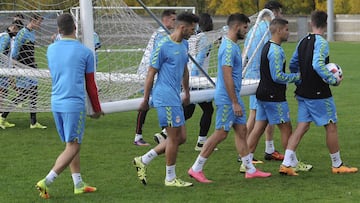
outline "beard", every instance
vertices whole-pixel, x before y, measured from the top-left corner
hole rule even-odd
[[[183,39],[187,40],[192,36],[190,35],[185,35],[183,38]]]
[[[240,40],[244,39],[244,34],[243,36],[239,30],[236,35],[239,40],[240,38]]]

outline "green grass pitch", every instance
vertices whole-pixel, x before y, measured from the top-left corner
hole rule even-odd
[[[151,147],[138,147],[133,145],[136,115],[136,111],[107,114],[99,120],[87,119],[85,134],[81,151],[82,176],[85,181],[97,187],[98,191],[92,194],[73,195],[73,185],[69,169],[65,170],[50,187],[51,198],[47,200],[41,200],[34,186],[37,181],[41,179],[47,174],[54,163],[56,157],[64,148],[58,137],[51,113],[38,113],[38,120],[49,127],[45,130],[29,130],[29,113],[13,113],[9,115],[8,120],[15,123],[17,127],[4,130],[0,129],[0,202],[106,202],[292,202],[358,202],[360,198],[359,173],[355,174],[335,175],[331,174],[331,162],[325,142],[325,135],[324,128],[313,125],[303,139],[297,151],[298,157],[302,160],[315,166],[311,172],[303,172],[297,177],[285,177],[279,175],[278,168],[281,162],[267,161],[263,164],[257,164],[258,168],[272,172],[272,177],[265,179],[257,179],[247,180],[244,175],[239,173],[239,164],[236,160],[238,155],[235,150],[233,133],[229,134],[228,138],[218,146],[219,151],[214,152],[208,161],[204,169],[207,177],[215,181],[213,184],[201,184],[194,182],[194,187],[188,188],[168,188],[164,186],[165,168],[165,160],[163,155],[157,158],[148,166],[148,186],[143,186],[138,179],[132,163],[133,158],[146,152],[155,145],[152,137],[159,129],[155,110],[150,110],[144,128],[144,139],[151,143]],[[353,166],[360,167],[359,150],[359,138],[360,134],[359,125],[360,118],[359,109],[359,86],[360,70],[359,43],[343,42],[335,42],[330,44],[330,60],[340,65],[344,73],[344,80],[339,87],[332,87],[339,119],[338,126],[341,155],[344,162]],[[186,143],[180,147],[176,168],[177,176],[188,181],[194,181],[187,176],[187,171],[199,153],[193,150],[197,137],[199,120],[202,111],[197,107],[194,116],[186,123],[188,139]],[[291,110],[292,124],[295,129],[297,105],[293,95],[294,85],[290,84],[288,88],[287,95]],[[287,64],[296,45],[295,43],[283,43],[284,48],[287,55]],[[264,144],[264,138],[261,138],[255,157],[263,160]],[[280,145],[278,129],[275,133],[275,146],[279,151],[284,152]],[[244,97],[244,102],[248,104],[248,97]],[[215,129],[212,125],[211,132]]]

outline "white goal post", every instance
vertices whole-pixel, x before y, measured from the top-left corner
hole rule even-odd
[[[152,34],[159,25],[140,7],[129,7],[121,0],[95,0],[97,7],[91,7],[94,1],[80,0],[74,5],[70,5],[68,0],[45,4],[46,9],[37,10],[33,5],[27,4],[25,0],[17,0],[28,7],[22,7],[21,10],[0,11],[1,20],[5,19],[3,27],[10,25],[13,16],[21,11],[25,17],[24,23],[26,26],[31,13],[40,13],[45,17],[40,29],[36,31],[35,54],[38,70],[16,62],[9,67],[11,60],[8,56],[0,54],[0,77],[10,78],[9,84],[4,91],[0,88],[0,111],[23,112],[30,112],[35,110],[39,112],[50,112],[51,80],[47,65],[46,54],[47,47],[52,43],[49,37],[56,32],[56,16],[69,10],[77,22],[79,40],[89,47],[93,49],[94,45],[93,36],[94,31],[98,33],[101,40],[101,47],[94,52],[97,58],[96,79],[99,91],[100,101],[105,113],[136,110],[142,97],[142,92],[145,79],[143,75],[138,75],[137,71],[146,46]],[[27,77],[37,80],[39,85],[36,109],[31,109],[29,100],[14,106],[13,102],[18,94],[13,82],[20,77]],[[195,103],[213,99],[214,87],[204,76],[190,77],[191,86],[195,89],[191,92],[191,102]],[[208,74],[212,81],[216,81],[217,71],[217,56],[219,39],[226,33],[221,29],[204,32],[208,39],[208,43],[212,45],[209,63]],[[255,93],[258,82],[244,79],[241,94],[243,96]],[[165,9],[175,9],[177,13],[184,11],[196,12],[195,7],[148,7],[160,17],[160,13]],[[190,54],[195,57],[196,51]],[[93,16],[89,18],[89,11]],[[50,9],[55,7],[61,10]],[[68,7],[59,7],[63,5]],[[48,18],[45,16],[53,16]],[[198,46],[196,50],[200,50]]]

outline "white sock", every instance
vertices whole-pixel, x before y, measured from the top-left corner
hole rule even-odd
[[[250,152],[249,154],[241,158],[242,160],[242,162],[245,166],[247,174],[248,173],[252,174],[256,172],[256,168],[254,166],[252,162],[252,158],[253,154],[252,156]]]
[[[285,166],[290,167],[288,166],[294,167],[296,166],[298,162],[295,152],[291,150],[287,149],[286,148],[285,153],[284,159],[282,163]]]
[[[250,160],[253,160],[254,154],[253,153],[249,153],[250,157]]]
[[[75,187],[79,185],[79,183],[83,183],[82,182],[81,174],[79,173],[72,173],[72,177],[74,184]]]
[[[176,178],[175,165],[170,165],[172,166],[166,166],[166,181],[171,181],[175,179]]]
[[[141,159],[144,164],[147,165],[156,157],[158,156],[158,155],[154,149],[151,149],[151,150],[147,152],[147,153],[142,156],[142,159]]]
[[[142,134],[136,134],[135,137],[134,141],[137,142],[139,140],[143,138]]]
[[[197,142],[200,143],[205,143],[205,142],[207,139],[207,137],[205,136],[198,136],[198,138]]]
[[[265,141],[265,152],[268,154],[273,154],[271,153],[275,152],[274,141],[272,140],[270,141]]]
[[[50,185],[57,177],[58,175],[55,171],[51,170],[48,174],[45,179],[45,183],[46,185]]]
[[[340,153],[339,151],[333,154],[330,154],[331,159],[332,163],[332,166],[335,167],[340,167],[342,163],[342,161],[340,157]]]
[[[202,171],[203,167],[206,162],[207,158],[201,157],[199,154],[198,156],[192,167],[192,169],[195,173],[196,172]]]

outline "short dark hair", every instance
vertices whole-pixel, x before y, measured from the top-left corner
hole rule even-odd
[[[279,26],[282,27],[288,24],[288,21],[286,19],[280,18],[275,18],[271,21],[270,25],[270,29],[271,33],[274,33]]]
[[[173,9],[165,9],[162,13],[161,18],[168,17],[166,16],[176,15],[176,11]]]
[[[24,27],[24,25],[22,21],[20,20],[16,20],[14,21],[13,21],[11,25],[13,25],[17,26],[18,29],[20,29]]]
[[[315,27],[320,28],[325,28],[327,25],[327,18],[328,16],[326,12],[322,11],[313,11],[311,14],[311,21]]]
[[[213,30],[213,22],[211,16],[207,13],[202,13],[201,15],[200,13],[199,20],[199,24],[200,30],[204,32]]]
[[[179,22],[183,22],[191,24],[194,23],[198,23],[199,21],[199,17],[194,14],[190,12],[183,12],[179,14],[176,19]]]
[[[57,19],[57,23],[59,31],[59,33],[64,35],[68,35],[72,34],[75,28],[75,25],[73,17],[70,14],[66,13],[65,14],[61,14]]]
[[[18,13],[13,17],[16,18],[24,19],[24,15],[20,13]]]
[[[33,13],[31,16],[31,20],[43,20],[43,17],[38,13]]]
[[[267,2],[264,7],[265,9],[274,10],[278,10],[283,7],[281,3],[277,1],[276,1],[271,0]]]
[[[230,27],[232,27],[234,24],[239,22],[244,23],[250,23],[250,20],[246,15],[238,13],[234,13],[236,14],[232,14],[228,17],[227,21],[227,25]]]

